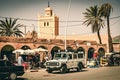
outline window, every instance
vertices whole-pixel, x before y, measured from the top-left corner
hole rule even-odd
[[[55,54],[55,59],[60,59],[61,58],[61,54]]]
[[[49,22],[44,22],[44,26],[49,26]]]
[[[47,26],[49,26],[49,22],[47,22]]]
[[[73,59],[77,59],[77,55],[75,54],[73,54]]]
[[[68,59],[72,59],[72,54],[69,54],[68,57]]]
[[[13,66],[13,64],[12,63],[7,61],[7,64],[5,65],[9,66]]]
[[[83,54],[78,54],[78,58],[83,58]]]
[[[46,26],[46,22],[44,22],[44,26]]]

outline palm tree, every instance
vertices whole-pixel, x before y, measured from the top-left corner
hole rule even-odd
[[[108,3],[102,5],[100,10],[101,16],[107,19],[107,26],[108,38],[109,52],[113,52],[114,51],[112,43],[112,38],[110,32],[110,27],[109,20],[111,19],[109,19],[111,11],[113,11],[112,5]]]
[[[17,37],[17,36],[22,37],[23,36],[23,32],[18,29],[22,26],[24,26],[20,24],[16,24],[16,23],[18,19],[6,18],[4,20],[0,20],[0,36],[10,36],[8,37],[12,36]]]
[[[99,9],[97,5],[93,6],[91,6],[88,10],[87,8],[85,13],[82,13],[86,16],[84,16],[86,20],[82,23],[85,24],[88,26],[90,25],[93,33],[97,32],[98,37],[100,45],[101,44],[102,44],[101,38],[100,35],[100,29],[104,26],[104,22],[101,18],[99,11]]]

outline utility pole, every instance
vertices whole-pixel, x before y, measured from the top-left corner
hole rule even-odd
[[[119,53],[120,51],[120,37],[119,39]]]
[[[67,47],[66,43],[67,35],[67,30],[69,17],[69,13],[71,4],[71,0],[69,0],[68,8],[67,13],[66,25],[65,30],[65,52],[66,50],[66,45]]]

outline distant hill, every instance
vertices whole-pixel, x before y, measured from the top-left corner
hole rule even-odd
[[[113,37],[113,42],[115,43],[119,43],[120,41],[120,35]]]

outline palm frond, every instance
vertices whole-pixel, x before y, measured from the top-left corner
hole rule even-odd
[[[1,32],[0,32],[2,36],[22,36],[23,34],[23,33],[22,30],[21,32],[19,28],[23,25],[15,23],[17,22],[17,19],[5,18],[5,20],[0,20],[0,28]]]

